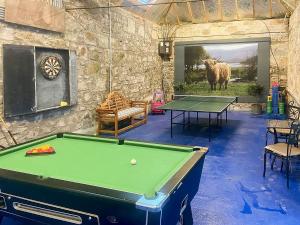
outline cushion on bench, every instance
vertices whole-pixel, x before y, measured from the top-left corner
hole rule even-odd
[[[117,115],[118,113],[118,119],[123,119],[127,117],[129,117],[133,115],[135,115],[139,113],[143,113],[144,111],[144,109],[143,108],[135,107],[130,107],[132,108],[127,108],[122,110],[118,110]],[[110,116],[112,117],[115,115],[113,114],[109,114],[106,116]]]

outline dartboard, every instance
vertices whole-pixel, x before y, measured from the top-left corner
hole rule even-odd
[[[40,68],[44,77],[50,80],[57,78],[57,77],[61,71],[62,67],[61,63],[58,57],[52,56],[47,56],[42,59],[40,63]]]

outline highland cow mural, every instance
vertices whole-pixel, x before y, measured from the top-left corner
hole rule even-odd
[[[175,91],[188,94],[207,95],[223,95],[246,96],[248,95],[247,90],[249,85],[257,81],[258,43],[227,43],[223,44],[203,44],[195,46],[185,46],[184,53],[184,81],[179,84],[175,84]]]

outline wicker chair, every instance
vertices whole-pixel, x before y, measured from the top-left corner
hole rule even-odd
[[[263,175],[265,178],[266,168],[266,156],[268,153],[277,157],[281,158],[283,163],[285,161],[286,168],[287,184],[288,189],[289,187],[289,183],[290,165],[290,161],[292,157],[296,157],[300,156],[300,147],[298,146],[300,131],[300,124],[298,120],[297,122],[293,122],[289,131],[289,134],[287,138],[287,142],[284,143],[280,142],[273,144],[265,146],[264,157],[264,168]]]
[[[120,132],[123,132],[131,128],[138,126],[147,122],[147,101],[131,101],[126,98],[119,93],[115,91],[110,93],[104,102],[98,106],[96,110],[98,126],[97,130],[97,134],[105,133],[114,134],[116,138]],[[126,120],[126,119],[130,119],[130,124],[120,129],[119,128],[119,122]],[[115,129],[106,129],[105,126],[112,123],[113,123]]]

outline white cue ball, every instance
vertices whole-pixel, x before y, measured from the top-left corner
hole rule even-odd
[[[136,159],[133,159],[129,162],[133,165],[136,165],[137,162]]]

